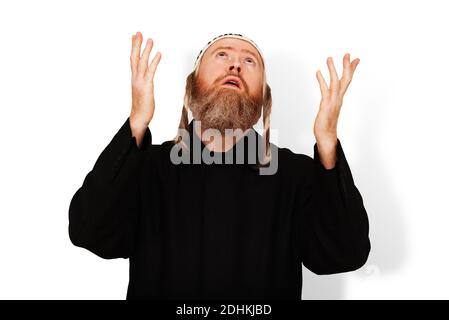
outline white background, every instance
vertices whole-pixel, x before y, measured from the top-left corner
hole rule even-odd
[[[2,1],[0,5],[0,137],[1,141],[0,190],[0,299],[125,299],[128,279],[128,260],[104,260],[85,250],[72,245],[68,236],[68,211],[70,200],[101,152],[126,119],[130,110],[130,74],[129,59],[132,34],[138,30],[155,41],[152,56],[159,50],[163,55],[155,77],[156,113],[150,126],[155,144],[173,138],[180,118],[186,79],[201,48],[215,36],[230,32],[241,33],[253,39],[260,47],[266,60],[268,81],[273,93],[272,129],[279,130],[278,145],[312,156],[314,138],[312,129],[320,98],[315,72],[320,69],[328,80],[326,57],[333,56],[340,75],[343,55],[347,52],[361,60],[345,98],[339,121],[338,134],[369,216],[372,250],[366,265],[355,272],[328,276],[317,276],[304,269],[303,299],[449,299],[449,259],[447,247],[449,215],[447,186],[448,90],[449,52],[447,44],[448,12],[445,1],[315,1],[301,4],[296,1],[79,1]]]

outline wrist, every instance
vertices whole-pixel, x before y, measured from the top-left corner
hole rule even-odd
[[[334,138],[330,139],[316,139],[317,145],[322,151],[331,151],[335,149],[337,145],[337,138]]]
[[[320,159],[321,162],[326,169],[332,169],[335,165],[337,159],[336,154],[337,144],[338,142],[336,136],[335,138],[317,139],[317,146],[318,152]]]
[[[129,118],[130,126],[132,131],[135,132],[140,132],[146,130],[147,127],[148,129],[149,121],[142,120],[142,119],[132,114],[131,114]]]
[[[321,148],[321,149],[326,150],[333,149],[337,144],[337,134],[335,133],[331,133],[333,134],[320,135],[316,135],[315,138],[318,146],[319,145]]]

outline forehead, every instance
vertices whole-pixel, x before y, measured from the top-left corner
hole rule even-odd
[[[261,57],[257,50],[252,44],[247,41],[239,39],[227,38],[223,39],[221,39],[215,42],[208,48],[204,54],[205,55],[209,55],[214,52],[215,49],[222,47],[231,47],[235,50],[241,52],[252,53],[259,61],[260,62],[262,61]]]

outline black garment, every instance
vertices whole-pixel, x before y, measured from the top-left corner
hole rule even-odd
[[[151,132],[147,129],[142,145],[138,148],[127,120],[100,156],[71,201],[69,212],[69,236],[74,245],[85,248],[103,258],[130,258],[130,276],[127,299],[152,298],[198,298],[203,299],[226,298],[267,298],[300,299],[302,286],[302,264],[316,274],[330,274],[356,270],[365,264],[370,251],[368,219],[361,195],[355,185],[339,140],[338,139],[336,167],[328,170],[321,164],[316,143],[314,147],[314,159],[304,154],[296,154],[286,148],[278,148],[278,169],[274,175],[260,175],[251,164],[173,164],[170,160],[171,141],[153,146]],[[189,127],[190,133],[198,139],[191,120]],[[244,137],[227,152],[233,152],[239,143],[247,143]],[[206,147],[200,141],[202,150]],[[262,137],[256,132],[257,139]]]

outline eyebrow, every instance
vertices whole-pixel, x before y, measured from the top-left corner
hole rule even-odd
[[[214,51],[210,54],[212,55],[217,51],[221,49],[224,49],[235,50],[235,48],[231,46],[220,46],[213,50]],[[251,51],[247,49],[241,49],[242,52],[245,52],[251,55],[256,59],[259,64],[261,64],[261,63],[258,57]]]

